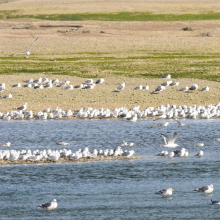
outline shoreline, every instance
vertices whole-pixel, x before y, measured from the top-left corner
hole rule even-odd
[[[0,166],[7,165],[17,165],[24,164],[22,165],[37,164],[54,163],[64,163],[71,162],[69,163],[80,162],[88,162],[105,161],[122,160],[129,160],[138,159],[142,159],[153,158],[151,157],[141,157],[135,156],[130,158],[116,157],[108,157],[100,156],[102,157],[90,158],[81,158],[77,160],[71,160],[68,158],[61,158],[57,161],[51,161],[46,159],[37,161],[29,161],[31,160],[24,161],[18,160],[13,162],[13,161],[4,160],[0,160]]]

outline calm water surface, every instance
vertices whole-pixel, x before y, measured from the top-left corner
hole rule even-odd
[[[154,124],[153,120],[140,120],[135,123],[129,123],[122,120],[78,120],[18,121],[0,121],[1,142],[9,141],[13,143],[12,149],[20,150],[25,149],[63,149],[54,143],[54,141],[65,141],[71,143],[66,148],[74,151],[88,146],[91,152],[94,149],[116,148],[123,140],[135,142],[136,146],[125,148],[129,150],[134,149],[138,156],[148,156],[153,158],[127,161],[108,161],[49,164],[29,165],[14,165],[0,166],[0,219],[55,219],[59,220],[82,219],[213,219],[219,219],[220,213],[220,206],[211,204],[210,200],[220,200],[220,159],[220,143],[211,139],[220,136],[220,120],[181,120],[187,125],[179,128],[175,121],[171,120],[168,127],[161,127],[149,128]],[[163,138],[158,133],[162,133],[172,137],[174,131],[178,131],[179,137],[176,142],[180,145],[179,150],[182,146],[189,150],[189,157],[168,159],[153,156],[162,151]],[[59,202],[57,209],[52,211],[40,210],[35,207],[41,204],[55,199]],[[212,194],[206,195],[202,193],[193,192],[192,189],[203,186],[213,184],[215,188]],[[172,187],[175,191],[171,197],[167,199],[155,194],[157,190]],[[201,159],[194,156],[201,148],[205,153]],[[203,142],[205,147],[195,147],[193,143]]]

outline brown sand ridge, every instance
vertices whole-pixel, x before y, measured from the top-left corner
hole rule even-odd
[[[37,36],[40,39],[30,52],[37,58],[52,59],[74,57],[74,53],[94,52],[107,53],[111,56],[120,51],[122,58],[128,54],[138,54],[141,49],[161,53],[169,53],[182,51],[186,52],[196,52],[197,54],[218,53],[220,46],[220,20],[199,21],[149,22],[120,22],[86,21],[73,22],[65,21],[48,21],[29,19],[20,19],[6,20],[2,19],[0,23],[0,49],[1,57],[7,57],[16,52],[24,52]],[[157,78],[153,79],[144,78],[110,77],[106,75],[104,84],[96,86],[94,90],[74,90],[68,91],[58,88],[39,90],[20,88],[12,88],[8,85],[17,83],[29,78],[47,77],[51,79],[70,80],[73,86],[82,83],[85,79],[81,77],[40,74],[27,74],[5,75],[1,71],[0,82],[6,82],[6,90],[0,95],[13,94],[13,99],[1,99],[0,112],[9,111],[27,102],[29,110],[39,111],[49,107],[52,109],[58,106],[63,109],[77,110],[82,107],[105,108],[111,109],[123,106],[130,108],[140,104],[142,109],[147,106],[152,106],[156,107],[163,104],[178,105],[184,104],[189,105],[201,105],[216,104],[220,102],[220,83],[194,79],[171,79],[181,83],[178,87],[168,88],[164,93],[152,95],[151,92],[161,83],[165,81],[159,78],[162,73],[158,73]],[[191,13],[220,12],[220,2],[216,0],[205,1],[201,0],[182,1],[176,0],[127,1],[123,0],[115,1],[85,1],[35,0],[19,0],[9,1],[0,1],[1,10],[19,10],[23,14],[45,14],[94,12],[117,12],[122,11],[139,12],[146,11],[154,13],[172,13],[176,14]],[[196,82],[200,87],[209,86],[211,91],[204,93],[199,91],[187,93],[177,92],[178,88],[191,85]],[[137,85],[150,85],[150,91],[135,91],[131,89]],[[116,86],[123,82],[127,83],[124,91],[120,93],[112,92]],[[185,27],[191,27],[194,31],[181,31]],[[94,78],[98,78],[100,73],[96,73]],[[204,37],[207,33],[212,37]],[[216,75],[220,71],[216,67]]]

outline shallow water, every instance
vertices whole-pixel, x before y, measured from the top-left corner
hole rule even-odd
[[[26,165],[14,165],[0,166],[0,219],[105,219],[219,219],[220,206],[211,204],[210,200],[220,200],[220,186],[219,182],[220,170],[220,164],[219,155],[220,143],[211,139],[220,136],[220,120],[180,120],[187,125],[179,128],[175,121],[171,120],[168,127],[157,126],[151,129],[149,128],[156,122],[149,120],[140,120],[135,123],[131,123],[120,120],[56,120],[40,121],[36,120],[30,121],[0,121],[1,142],[13,142],[11,149],[64,149],[53,142],[58,141],[65,141],[72,144],[64,148],[75,150],[82,148],[89,147],[90,151],[94,149],[116,148],[123,140],[136,142],[135,147],[126,147],[127,151],[133,148],[138,156],[149,156],[153,158],[127,161],[108,161],[73,163]],[[172,137],[174,130],[178,132],[179,136],[176,142],[181,146],[177,149],[184,147],[189,150],[189,157],[168,159],[153,156],[162,151],[163,139],[158,133],[162,133]],[[41,204],[55,199],[59,202],[57,209],[52,211],[40,210],[35,207]],[[193,192],[192,189],[210,184],[213,184],[215,188],[212,194],[208,195],[201,193]],[[175,190],[172,196],[167,199],[155,194],[156,191],[170,187]],[[194,156],[201,148],[205,153],[201,159]],[[203,142],[205,147],[194,147],[193,143]]]

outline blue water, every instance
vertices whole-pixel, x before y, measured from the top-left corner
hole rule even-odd
[[[65,148],[75,150],[82,148],[89,147],[90,151],[94,149],[109,149],[117,147],[123,140],[135,142],[135,147],[126,147],[127,151],[133,148],[138,156],[147,156],[152,157],[147,159],[120,161],[108,161],[29,165],[12,165],[0,166],[0,219],[79,219],[219,219],[220,206],[211,204],[210,200],[220,200],[220,186],[219,182],[220,172],[220,143],[211,139],[220,136],[220,120],[181,120],[187,125],[179,128],[176,122],[171,119],[168,127],[159,127],[149,128],[154,124],[154,120],[140,120],[135,123],[131,123],[120,120],[56,120],[40,121],[36,120],[30,121],[0,121],[1,142],[9,141],[13,143],[12,149],[20,150],[25,149],[63,149],[54,143],[54,141],[65,141],[71,144]],[[175,130],[179,136],[176,142],[180,145],[179,149],[183,147],[187,148],[189,152],[189,157],[168,159],[153,156],[162,151],[163,139],[158,132],[171,136]],[[54,199],[59,203],[57,209],[50,211],[36,209],[39,204],[48,202]],[[204,186],[214,184],[214,190],[212,194],[206,195],[202,193],[193,192],[192,189]],[[171,187],[175,190],[171,197],[165,199],[154,193],[158,190]],[[201,159],[194,156],[201,148],[205,153]],[[195,147],[193,143],[203,142],[205,147]]]

